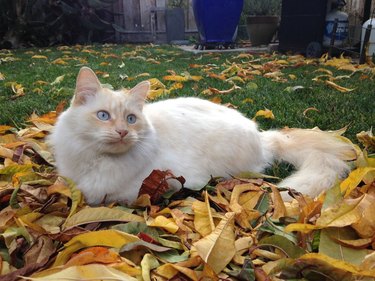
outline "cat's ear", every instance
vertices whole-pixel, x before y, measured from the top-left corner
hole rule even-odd
[[[146,99],[148,93],[150,89],[150,82],[148,81],[144,81],[139,83],[129,91],[129,93],[132,98],[139,107],[141,109],[142,109]]]
[[[87,99],[91,96],[95,96],[97,92],[99,92],[101,88],[101,85],[95,73],[90,68],[86,67],[82,67],[79,72],[77,77],[76,84],[75,94],[73,99],[72,102],[73,105],[82,105],[86,103]]]

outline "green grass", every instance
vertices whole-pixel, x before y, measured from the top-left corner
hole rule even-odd
[[[184,82],[184,87],[162,98],[182,96],[199,96],[205,98],[214,97],[202,95],[202,91],[210,87],[221,89],[228,89],[233,86],[227,82],[207,77],[202,68],[191,68],[189,64],[209,65],[213,68],[211,72],[218,74],[234,63],[247,66],[251,63],[257,64],[275,60],[279,58],[288,59],[287,56],[277,55],[260,57],[258,62],[251,62],[246,58],[237,58],[239,53],[192,54],[169,46],[101,45],[96,46],[75,46],[67,48],[27,49],[17,50],[10,52],[0,50],[0,72],[6,78],[0,82],[0,124],[12,125],[21,128],[25,126],[25,121],[34,110],[39,115],[53,110],[63,100],[69,101],[73,94],[76,76],[80,68],[86,65],[97,71],[103,71],[110,75],[105,78],[98,76],[102,83],[111,84],[115,89],[123,87],[128,88],[145,79],[158,78],[169,88],[174,82],[163,81],[163,77],[173,70],[177,75],[187,71],[192,75],[200,75],[205,78],[197,82]],[[273,111],[275,119],[257,119],[261,129],[280,128],[286,126],[292,127],[309,128],[317,126],[325,130],[337,130],[349,124],[346,136],[355,141],[355,134],[363,130],[369,130],[374,124],[375,117],[374,104],[375,99],[374,74],[355,73],[350,79],[339,80],[337,83],[344,87],[355,88],[353,92],[342,93],[323,84],[311,80],[322,73],[313,72],[324,66],[313,64],[296,67],[291,64],[281,69],[286,82],[276,82],[262,76],[254,75],[252,80],[237,84],[241,89],[226,95],[220,95],[223,103],[230,102],[251,119],[258,110],[267,108]],[[12,81],[23,85],[25,89],[25,95],[15,99],[11,86]],[[140,77],[133,80],[120,80],[120,74],[132,77],[142,73],[149,73],[150,77]],[[338,70],[331,67],[323,67],[332,71],[335,75],[347,75],[352,72]],[[67,65],[52,64],[54,60],[66,56]],[[303,89],[292,92],[284,91],[289,86],[303,86]],[[60,75],[66,75],[60,83],[50,85]],[[35,84],[37,80],[47,81],[48,85]],[[255,83],[258,88],[247,87],[245,83]],[[47,56],[47,59],[31,58],[35,55]],[[310,110],[304,115],[306,108],[315,108],[320,111]],[[247,98],[251,98],[254,102],[242,102]],[[287,78],[289,74],[295,75],[296,79]],[[42,92],[35,92],[35,88],[40,88]],[[17,60],[9,61],[9,56]],[[91,50],[96,52],[87,52],[83,50]],[[122,61],[125,67],[120,68]],[[161,64],[156,64],[153,59]]]

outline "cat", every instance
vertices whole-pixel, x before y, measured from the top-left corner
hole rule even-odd
[[[299,129],[285,129],[260,132],[255,122],[247,118],[236,110],[198,98],[186,97],[165,100],[152,103],[144,103],[151,85],[148,81],[142,82],[129,90],[114,91],[101,85],[95,73],[89,67],[82,67],[77,77],[75,93],[69,108],[60,115],[49,138],[54,152],[58,173],[72,179],[83,193],[88,204],[93,205],[117,201],[129,204],[135,200],[143,181],[154,169],[165,170],[170,169],[176,177],[182,175],[186,180],[185,187],[193,189],[200,189],[214,176],[229,177],[244,171],[262,172],[276,160],[286,161],[294,165],[298,171],[282,181],[278,186],[289,187],[313,197],[333,185],[337,179],[346,175],[349,170],[346,157],[353,154],[353,146],[328,133],[319,130]]]

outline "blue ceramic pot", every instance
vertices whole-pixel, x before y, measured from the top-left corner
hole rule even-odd
[[[239,21],[243,6],[243,0],[193,0],[193,9],[201,43],[205,44],[210,43],[228,44],[233,42],[235,38],[237,26]]]

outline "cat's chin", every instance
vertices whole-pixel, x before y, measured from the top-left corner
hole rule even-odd
[[[108,143],[104,146],[102,147],[102,151],[103,153],[112,154],[120,154],[125,153],[130,149],[131,145],[131,144],[118,141],[119,142],[114,142]]]

